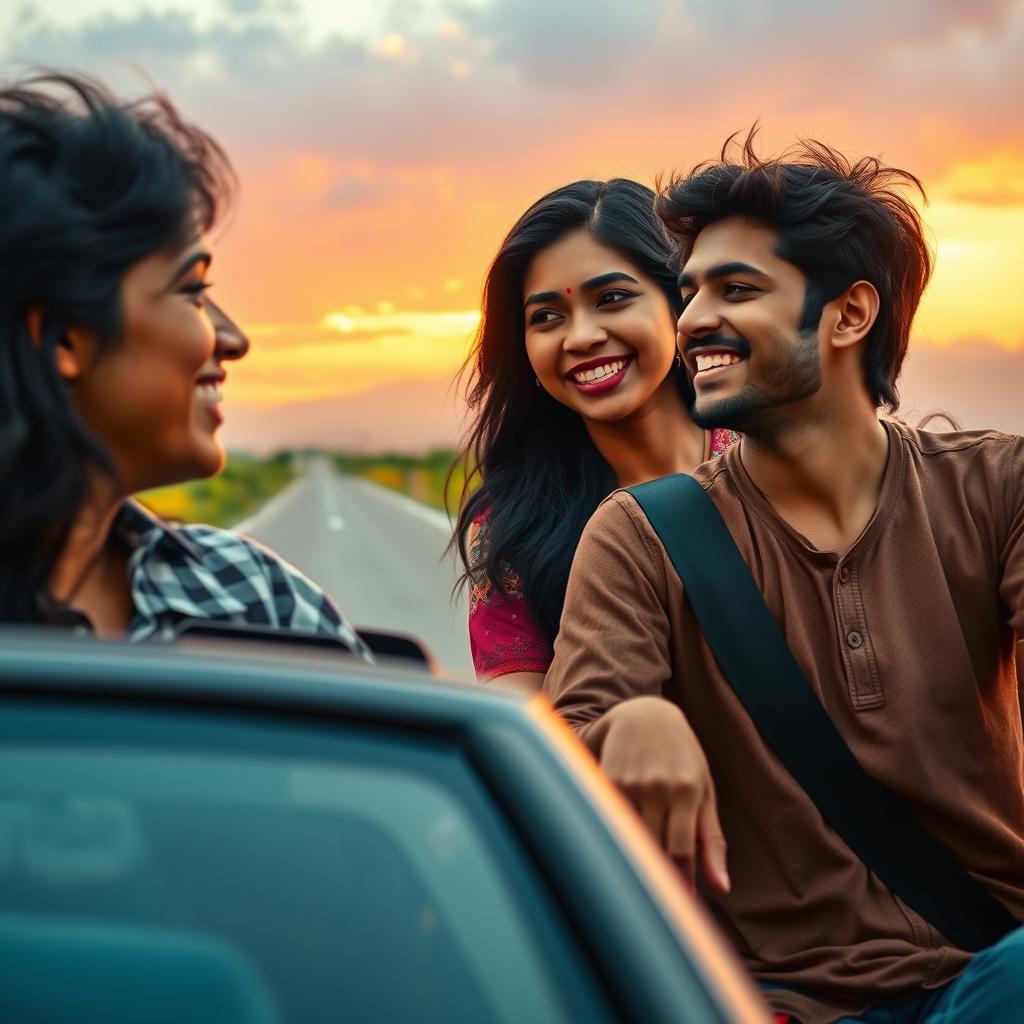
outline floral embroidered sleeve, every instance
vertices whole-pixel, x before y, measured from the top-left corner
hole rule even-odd
[[[480,568],[472,572],[470,578],[469,603],[469,629],[472,658],[478,678],[488,680],[514,672],[546,672],[553,658],[552,646],[531,613],[524,598],[518,574],[505,562],[499,566],[504,593],[497,589]],[[479,566],[485,560],[486,530],[486,513],[474,520],[469,537],[470,565]]]
[[[536,621],[525,601],[519,576],[509,564],[503,562],[499,567],[504,593],[495,586],[480,568],[470,573],[469,602],[469,629],[471,652],[477,676],[483,681],[514,672],[533,672],[546,673],[553,659],[553,647]],[[469,536],[470,565],[479,567],[486,558],[487,528],[487,512],[474,519]],[[733,431],[715,428],[711,433],[709,449],[711,459],[719,456],[741,436]]]
[[[722,428],[715,428],[711,430],[710,449],[710,459],[716,458],[725,452],[741,436],[738,432]]]

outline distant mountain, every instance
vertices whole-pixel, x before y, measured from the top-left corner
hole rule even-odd
[[[946,348],[919,343],[912,344],[900,386],[901,398],[900,414],[910,423],[915,423],[924,413],[939,410],[952,414],[964,428],[994,428],[1024,435],[1024,347],[1011,351],[984,340],[965,340]]]
[[[354,452],[400,451],[418,454],[439,447],[454,447],[458,444],[464,407],[449,377],[422,380],[401,380],[361,393],[264,409],[228,404],[222,438],[229,449],[263,455],[281,449],[316,447]]]
[[[358,394],[262,409],[228,404],[223,436],[228,448],[262,455],[284,448],[319,447],[356,452],[402,451],[415,453],[458,444],[465,410],[449,377],[420,380],[402,380]],[[928,412],[939,410],[952,414],[964,427],[991,427],[1024,434],[1024,348],[1011,352],[982,339],[944,348],[918,342],[912,346],[901,384],[901,415],[913,424]]]

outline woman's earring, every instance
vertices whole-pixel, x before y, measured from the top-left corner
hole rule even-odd
[[[682,358],[681,354],[677,351],[675,359],[675,366],[678,368],[682,366]]]
[[[535,376],[535,385],[537,388],[541,388],[541,383],[539,379],[539,376]]]

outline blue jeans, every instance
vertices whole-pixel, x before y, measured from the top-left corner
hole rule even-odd
[[[1004,1024],[1024,1020],[1024,926],[1016,929],[995,945],[977,954],[958,978],[937,990],[921,992],[895,1005],[873,1008],[858,1018],[843,1017],[835,1024]]]

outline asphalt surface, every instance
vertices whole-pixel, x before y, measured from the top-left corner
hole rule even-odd
[[[450,592],[457,573],[451,557],[441,558],[451,530],[446,515],[369,482],[337,473],[325,458],[310,462],[306,472],[236,529],[273,549],[324,588],[338,603],[354,626],[411,634],[425,643],[449,676],[472,678],[465,604],[461,598],[453,603]]]

